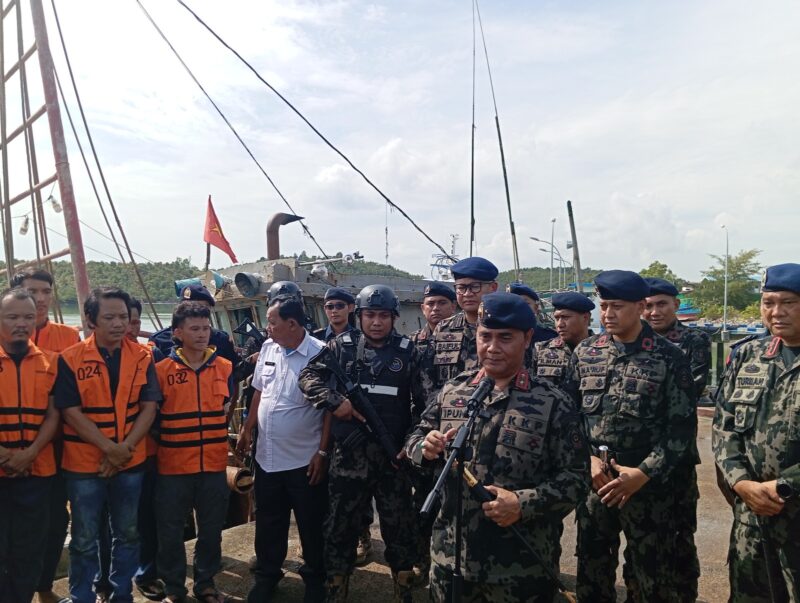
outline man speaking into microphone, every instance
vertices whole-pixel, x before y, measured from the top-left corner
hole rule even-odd
[[[554,576],[558,576],[561,550],[559,540],[561,520],[586,496],[589,488],[589,454],[575,405],[567,395],[524,368],[524,358],[536,324],[532,310],[517,294],[493,293],[483,297],[478,313],[477,350],[480,369],[465,372],[448,382],[422,416],[420,424],[406,440],[406,453],[416,466],[435,466],[443,463],[449,441],[454,438],[459,426],[467,420],[467,403],[486,376],[495,380],[495,388],[484,400],[467,445],[465,469],[485,485],[496,499],[482,503],[472,496],[466,483],[457,483],[455,470],[448,480],[433,530],[430,587],[433,601],[450,601],[449,591],[454,563],[456,488],[463,488],[463,602],[518,600],[552,602],[558,594]],[[533,550],[523,545],[507,527],[516,526]]]

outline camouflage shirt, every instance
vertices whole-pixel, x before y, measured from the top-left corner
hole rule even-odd
[[[740,480],[767,481],[782,477],[800,492],[800,356],[789,367],[782,355],[782,340],[777,337],[766,337],[750,341],[739,348],[730,365],[730,378],[725,381],[718,396],[712,434],[712,444],[716,463],[726,482],[731,488]],[[773,538],[800,538],[800,503],[796,498],[789,501],[779,515],[771,519]],[[738,521],[757,527],[756,518],[737,496],[734,511]]]
[[[607,334],[589,337],[577,345],[570,360],[562,386],[579,401],[586,432],[595,455],[599,445],[607,445],[620,465],[637,467],[653,479],[665,479],[674,468],[687,462],[700,462],[696,447],[696,401],[688,361],[678,348],[656,334],[646,322],[642,321],[642,331],[636,341],[630,344],[620,344]]]
[[[708,378],[711,365],[711,340],[708,334],[701,330],[688,327],[676,320],[670,328],[661,335],[681,349],[689,360],[695,386],[695,392],[698,397],[702,395],[708,383]]]
[[[535,350],[535,358],[534,365],[537,376],[550,382],[556,385],[560,384],[566,371],[572,353],[572,349],[560,336],[553,339],[536,343]]]
[[[427,348],[428,344],[432,341],[433,331],[427,322],[424,327],[414,332],[410,337],[410,338],[417,348],[421,351]]]
[[[491,395],[484,404],[485,418],[477,418],[471,442],[474,452],[466,467],[480,480],[515,492],[519,497],[522,513],[521,520],[516,524],[544,561],[557,573],[560,554],[560,528],[562,520],[586,496],[589,486],[588,448],[581,431],[580,418],[571,399],[558,389],[522,370],[508,389]],[[486,517],[479,503],[462,484],[464,491],[464,562],[462,569],[466,581],[493,583],[508,582],[520,577],[545,577],[544,570],[508,529],[502,528]],[[420,445],[430,430],[446,431],[464,423],[466,402],[483,376],[482,371],[472,370],[463,373],[447,384],[423,414],[421,422],[406,441],[406,451],[415,465],[429,465],[422,457]],[[432,559],[435,564],[453,569],[454,521],[456,476],[454,471],[445,489],[444,499],[433,529]],[[442,461],[429,464],[441,465]]]
[[[478,367],[476,335],[476,326],[468,323],[464,312],[458,312],[453,316],[443,320],[437,325],[428,348],[428,359],[435,383],[440,388],[448,381],[465,371],[473,370]]]

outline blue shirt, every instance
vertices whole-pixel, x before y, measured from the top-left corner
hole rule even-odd
[[[299,373],[324,347],[324,343],[307,334],[295,350],[287,351],[269,338],[262,346],[253,376],[252,386],[262,393],[258,410],[258,435],[255,458],[262,470],[266,472],[284,471],[307,466],[319,448],[324,412],[316,409],[307,401],[297,385]]]

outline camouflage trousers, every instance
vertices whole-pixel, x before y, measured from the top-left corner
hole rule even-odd
[[[427,519],[421,519],[419,513],[429,493],[432,489],[435,483],[434,475],[432,471],[427,468],[421,468],[415,467],[411,475],[413,487],[413,495],[415,516],[418,524],[418,562],[422,568],[429,568],[431,563],[430,554],[433,523],[437,513],[438,505],[434,507],[433,511]]]
[[[328,577],[348,575],[353,572],[358,539],[363,527],[364,511],[374,496],[376,503],[382,537],[386,546],[385,559],[394,572],[411,570],[417,558],[418,537],[417,522],[414,514],[410,479],[406,469],[394,470],[382,449],[374,441],[368,441],[353,450],[344,452],[338,445],[335,449],[329,472],[329,507],[324,526],[324,550],[325,564]]]
[[[587,603],[613,603],[616,599],[615,582],[621,532],[625,534],[631,579],[635,581],[637,592],[632,594],[636,603],[655,603],[676,601],[673,589],[674,571],[675,532],[671,525],[673,518],[672,498],[667,488],[651,488],[651,482],[632,497],[622,509],[610,508],[603,504],[595,491],[589,494],[586,501],[578,506],[576,513],[578,525],[577,554],[578,558],[577,589],[578,600]]]
[[[461,602],[466,603],[515,603],[522,602],[551,603],[565,601],[549,581],[544,581],[540,578],[530,577],[520,577],[510,583],[494,583],[463,581],[462,592]],[[451,573],[448,569],[433,563],[430,575],[430,599],[437,603],[448,603],[452,601],[451,586]]]
[[[673,560],[673,581],[674,600],[681,603],[694,603],[698,597],[698,581],[700,574],[700,567],[694,537],[697,527],[697,504],[699,497],[696,468],[692,466],[678,469],[671,481],[676,487],[672,488],[674,509],[675,535],[675,552]],[[627,601],[632,602],[642,600],[636,580],[631,569],[630,547],[626,547],[624,554],[623,576],[628,595]]]
[[[772,603],[767,568],[764,557],[761,531],[758,526],[752,526],[735,520],[732,528],[728,559],[731,596],[729,603]],[[776,575],[774,585],[776,589],[776,600],[794,603],[800,602],[800,542],[791,541],[778,548],[775,557],[781,565],[782,580]]]

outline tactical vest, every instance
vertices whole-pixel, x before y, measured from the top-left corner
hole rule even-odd
[[[76,328],[62,324],[49,321],[40,329],[36,329],[33,335],[33,342],[39,349],[59,353],[74,345],[80,341],[80,335]]]
[[[140,410],[139,397],[142,388],[147,382],[147,370],[152,360],[151,354],[141,345],[126,338],[122,340],[119,382],[114,399],[112,400],[108,369],[92,336],[65,351],[61,356],[75,376],[81,401],[81,409],[84,415],[95,424],[103,435],[115,442],[122,442],[131,430]],[[97,473],[104,454],[95,445],[84,442],[72,427],[64,424],[64,448],[62,466],[65,470],[82,473]],[[144,437],[136,446],[127,467],[133,467],[146,460]]]
[[[197,371],[187,366],[174,354],[155,365],[163,397],[160,411],[159,444],[157,455],[158,473],[171,475],[224,471],[227,464],[228,444],[227,426],[224,405],[229,395],[228,379],[232,371],[232,365],[228,360],[212,355],[206,363]]]
[[[474,369],[478,367],[476,339],[473,332],[471,338],[466,330],[472,328],[467,324],[464,312],[460,312],[438,324],[428,351],[432,358],[432,362],[437,382],[440,386],[465,371]]]
[[[572,353],[568,346],[560,337],[556,338],[536,347],[536,362],[535,364],[537,376],[545,379],[557,385],[563,378]]]
[[[27,353],[18,366],[0,346],[0,445],[11,450],[24,450],[32,445],[46,417],[49,404],[49,398],[55,381],[57,370],[57,357],[53,353],[42,350],[31,344]],[[52,443],[48,442],[35,459],[30,468],[31,476],[48,477],[57,473]],[[0,467],[0,479],[8,474]]]
[[[414,347],[409,338],[393,333],[387,345],[393,353],[387,364],[381,361],[377,368],[366,363],[364,359],[366,340],[360,333],[351,331],[341,335],[336,339],[340,346],[339,361],[354,384],[359,385],[366,390],[367,397],[399,447],[402,443],[411,422],[410,367]],[[333,437],[338,441],[344,441],[358,426],[352,421],[340,421],[334,418],[332,429]]]
[[[578,346],[573,353],[579,356],[577,367],[580,380],[581,407],[588,440],[593,448],[593,454],[597,454],[596,446],[607,445],[622,466],[636,466],[651,452],[654,444],[661,439],[664,418],[659,395],[667,374],[667,365],[656,358],[652,364],[642,365],[629,361],[621,372],[616,368],[611,350],[615,344],[609,335],[600,335],[587,346]],[[641,341],[642,350],[651,351],[657,344],[653,337],[645,336]]]

